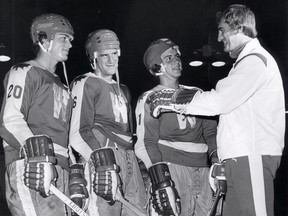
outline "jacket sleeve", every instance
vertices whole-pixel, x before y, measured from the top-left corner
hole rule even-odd
[[[4,85],[5,91],[1,111],[1,115],[0,119],[1,123],[1,131],[0,129],[1,136],[5,141],[6,143],[16,149],[20,149],[24,144],[26,139],[34,135],[33,134],[28,125],[26,120],[28,115],[29,106],[32,100],[35,85],[32,78],[28,73],[31,67],[31,65],[24,63],[14,66],[6,75],[4,81]]]
[[[265,81],[265,77],[267,73],[267,69],[266,66],[260,58],[255,55],[252,55],[239,62],[236,67],[232,69],[227,77],[219,81],[218,82],[215,90],[208,91],[195,95],[192,101],[186,108],[185,114],[199,115],[203,115],[212,116],[229,113],[230,112],[241,105],[248,99],[262,86]]]
[[[137,134],[137,141],[135,147],[135,153],[138,158],[145,164],[146,168],[148,168],[155,163],[162,161],[162,155],[160,151],[158,146],[159,134],[159,119],[151,117],[150,112],[149,104],[147,102],[147,97],[149,93],[147,92],[139,98],[137,103],[136,110],[136,124],[137,126],[136,130]]]

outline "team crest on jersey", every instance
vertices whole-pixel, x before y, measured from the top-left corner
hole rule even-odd
[[[123,97],[115,94],[111,92],[110,91],[110,96],[112,103],[112,107],[116,122],[121,122],[121,118],[124,124],[128,122],[128,118],[127,113],[128,113],[127,106]]]
[[[69,112],[68,107],[68,102],[70,97],[69,93],[59,86],[58,86],[55,84],[53,84],[54,98],[53,117],[59,119],[60,119],[64,122],[66,122],[68,121],[67,116],[67,112]]]
[[[191,116],[187,116],[179,114],[177,114],[177,118],[179,126],[179,129],[186,129],[187,127],[187,123],[189,123],[190,127],[193,128],[195,127],[196,123],[196,118]]]

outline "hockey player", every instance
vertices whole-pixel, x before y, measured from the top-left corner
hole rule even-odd
[[[49,192],[50,184],[53,183],[59,190],[68,195],[69,156],[68,153],[68,138],[69,124],[73,102],[72,98],[66,85],[64,85],[55,73],[57,63],[60,62],[64,63],[67,59],[74,33],[73,29],[69,21],[65,17],[55,14],[44,14],[34,19],[31,28],[31,35],[36,56],[34,60],[16,64],[7,74],[4,81],[5,93],[1,113],[1,127],[0,134],[3,139],[3,144],[5,153],[6,169],[6,197],[8,206],[13,216],[24,215],[28,216],[43,215],[47,216],[66,215],[67,210],[64,203],[60,201],[57,197]]]
[[[72,114],[70,137],[70,142],[72,146],[86,162],[87,168],[91,165],[87,180],[91,179],[91,186],[89,206],[89,215],[113,216],[122,215],[136,215],[116,200],[120,193],[131,203],[144,212],[144,207],[147,201],[144,185],[138,164],[133,150],[134,144],[132,141],[132,114],[130,104],[130,93],[126,86],[119,83],[118,64],[120,53],[120,43],[117,36],[113,31],[106,29],[102,29],[90,33],[86,42],[85,47],[88,58],[94,71],[78,76],[72,83],[72,94],[74,98],[74,106]],[[116,81],[112,78],[116,74]]]
[[[218,41],[223,43],[225,52],[229,52],[230,57],[236,60],[227,77],[217,82],[215,90],[195,93],[195,92],[185,93],[186,97],[182,97],[184,92],[158,92],[154,99],[151,95],[152,113],[156,117],[164,103],[165,113],[168,108],[181,113],[207,116],[220,115],[217,137],[219,158],[223,163],[227,185],[227,190],[223,210],[223,216],[238,216],[242,215],[261,216],[274,216],[274,180],[276,172],[279,166],[284,145],[285,125],[285,106],[283,85],[281,75],[275,59],[262,47],[257,37],[255,14],[247,6],[236,4],[228,7],[223,13],[219,13],[218,26]]]
[[[160,117],[156,118],[151,117],[150,112],[149,95],[156,91],[162,90],[189,89],[197,91],[200,89],[194,87],[190,87],[179,84],[179,78],[182,72],[182,65],[178,46],[169,39],[160,39],[155,41],[149,46],[144,55],[144,63],[148,71],[153,75],[159,78],[159,85],[144,93],[138,100],[136,109],[137,135],[138,139],[135,148],[135,153],[144,163],[147,168],[152,183],[151,194],[152,204],[156,212],[160,215],[181,215],[192,215],[205,216],[212,204],[212,192],[210,188],[208,179],[209,167],[209,160],[217,161],[216,142],[216,128],[217,124],[215,120],[193,116],[187,116],[174,113],[163,113]]]

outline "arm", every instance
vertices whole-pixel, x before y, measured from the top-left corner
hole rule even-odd
[[[10,71],[6,76],[4,82],[5,93],[2,106],[1,113],[1,135],[4,140],[11,146],[16,149],[20,149],[25,143],[28,138],[34,136],[28,125],[26,121],[28,114],[29,110],[29,106],[33,98],[33,94],[37,87],[32,78],[29,74],[29,70],[31,69],[31,65],[23,63],[13,67]]]
[[[142,95],[138,100],[136,109],[137,131],[137,142],[135,146],[135,152],[137,156],[142,160],[148,170],[148,173],[151,180],[151,188],[150,192],[151,196],[150,200],[153,207],[158,214],[163,215],[178,215],[181,211],[181,207],[180,198],[176,189],[174,182],[171,177],[168,165],[164,162],[162,162],[162,155],[160,151],[158,146],[159,136],[159,119],[153,118],[150,114],[150,104],[146,103],[150,92],[149,92]]]
[[[162,161],[162,155],[160,151],[158,146],[159,134],[159,120],[150,116],[150,107],[147,101],[148,96],[149,92],[142,95],[138,100],[136,108],[136,122],[137,126],[136,130],[137,134],[137,141],[135,147],[135,152],[137,157],[141,159],[148,169],[152,164]]]
[[[216,90],[212,89],[211,91],[202,92],[198,91],[197,92],[193,91],[165,90],[158,91],[151,96],[151,115],[155,117],[168,110],[180,113],[198,115],[213,116],[228,113],[237,108],[246,101],[260,88],[268,74],[267,71],[266,66],[262,60],[256,55],[251,55],[239,61],[236,67],[232,69],[227,77],[219,81],[216,86]]]
[[[267,70],[265,65],[261,59],[255,55],[252,55],[239,62],[236,68],[232,69],[229,76],[219,81],[216,86],[216,90],[207,91],[200,94],[195,95],[192,101],[186,108],[185,112],[186,114],[203,115],[211,116],[216,115],[228,113],[238,107],[250,98],[261,86],[264,82],[267,75]]]
[[[94,149],[100,148],[100,145],[92,131],[92,127],[94,123],[94,117],[95,109],[94,102],[98,96],[95,91],[95,87],[96,83],[94,82],[94,86],[87,81],[88,78],[84,76],[81,76],[74,80],[72,87],[72,95],[74,100],[74,104],[73,108],[71,121],[69,139],[70,137],[70,143],[73,148],[84,157],[87,162],[89,160],[90,156]]]
[[[211,162],[212,163],[219,162],[217,154],[217,144],[216,140],[217,130],[217,122],[215,119],[206,117],[205,118],[201,117],[201,118],[203,121],[202,125],[203,131],[203,135],[207,145],[208,145],[208,153],[209,159]]]

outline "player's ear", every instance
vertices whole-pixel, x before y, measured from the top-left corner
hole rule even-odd
[[[41,41],[41,45],[42,45],[44,49],[48,49],[50,45],[51,41],[50,41],[47,39],[42,39]]]
[[[166,66],[162,63],[161,63],[160,67],[161,65],[160,71],[161,73],[165,73],[166,72],[165,68],[166,70]]]
[[[151,71],[156,74],[161,72],[161,65],[157,64],[155,64],[151,67]]]
[[[236,28],[237,32],[239,33],[243,32],[243,26],[242,25],[238,25]]]

